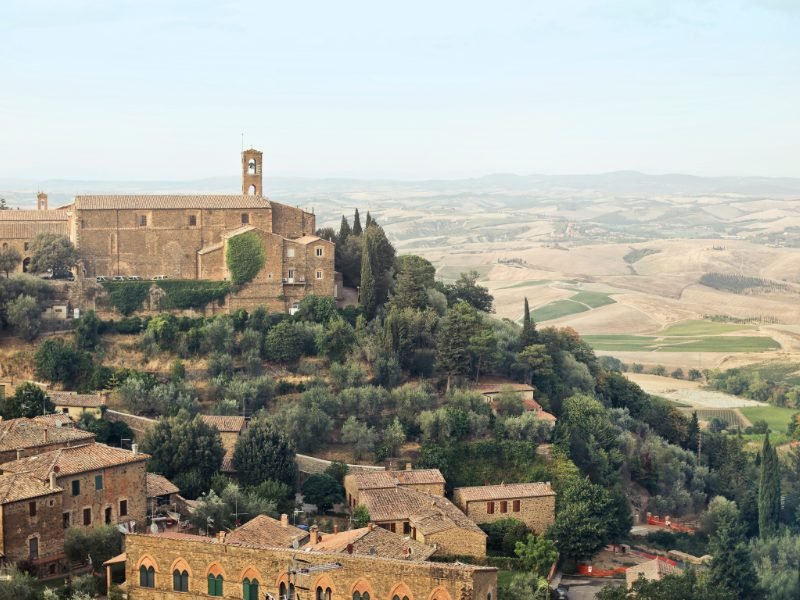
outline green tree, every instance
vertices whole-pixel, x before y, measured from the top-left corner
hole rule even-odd
[[[45,414],[49,414],[54,411],[55,407],[45,392],[41,388],[30,382],[24,382],[17,387],[14,395],[6,399],[2,405],[2,415],[4,419],[9,419],[25,417],[30,418]]]
[[[20,570],[13,564],[5,568],[7,569],[6,575],[9,578],[0,584],[0,600],[40,600],[40,586],[38,581],[32,576],[26,572]]]
[[[354,213],[354,217],[352,229],[352,234],[355,236],[361,236],[363,231],[361,223],[358,209],[356,208]]]
[[[516,573],[509,578],[507,582],[499,584],[498,589],[498,598],[505,600],[550,600],[551,596],[551,590],[546,579],[533,573]]]
[[[267,501],[274,503],[279,513],[284,513],[288,514],[292,512],[295,506],[295,497],[294,488],[282,482],[271,480],[266,480],[255,486],[250,488],[253,493]]]
[[[440,323],[436,339],[437,361],[438,367],[447,374],[447,391],[449,392],[451,384],[451,377],[459,375],[468,375],[471,370],[470,340],[478,330],[480,324],[478,315],[475,309],[465,302],[458,302],[449,309]]]
[[[473,335],[469,339],[469,348],[474,366],[476,384],[479,380],[482,370],[488,370],[495,366],[500,357],[498,349],[498,340],[492,328],[485,324],[481,324]]]
[[[547,348],[544,344],[531,344],[518,353],[516,357],[516,364],[528,374],[531,385],[539,379],[548,377],[553,374],[553,363],[552,358]]]
[[[100,343],[101,339],[100,330],[102,323],[93,310],[89,310],[76,320],[74,328],[75,334],[75,343],[78,350],[91,351],[95,349]]]
[[[181,411],[177,416],[161,420],[153,427],[147,431],[142,442],[142,450],[152,456],[148,464],[149,470],[163,475],[174,482],[188,498],[196,497],[206,489],[213,475],[218,472],[224,452],[219,431],[214,427],[205,423],[199,416],[191,417],[187,411]]]
[[[382,437],[384,446],[389,450],[391,458],[397,456],[401,447],[406,440],[406,433],[401,423],[396,416],[393,420],[385,429]]]
[[[538,339],[535,323],[531,316],[529,304],[527,297],[525,297],[524,300],[523,321],[523,325],[519,340],[518,347],[522,349],[533,344],[536,344]]]
[[[582,560],[590,558],[611,541],[612,516],[611,512],[612,504],[609,494],[602,486],[591,483],[588,478],[574,480],[565,486],[558,498],[559,508],[555,521],[548,532],[548,537],[554,540],[562,556],[569,559]]]
[[[374,451],[377,436],[374,429],[370,427],[365,423],[359,421],[354,415],[347,418],[342,427],[341,438],[344,443],[353,445],[353,455],[356,460],[360,459]]]
[[[489,293],[487,288],[476,284],[480,274],[476,271],[472,271],[461,273],[458,280],[453,284],[449,288],[455,301],[462,301],[468,303],[477,310],[490,313],[494,312],[493,305],[493,296]]]
[[[359,298],[359,303],[367,319],[371,320],[375,315],[378,305],[378,301],[376,289],[375,275],[373,270],[372,259],[372,254],[365,235],[365,240],[364,249],[362,253]]]
[[[324,329],[319,332],[316,337],[316,344],[320,352],[329,358],[330,360],[339,362],[343,361],[350,350],[356,341],[354,328],[347,321],[337,316],[329,321]]]
[[[362,528],[367,526],[371,520],[370,514],[366,506],[361,503],[354,508],[352,512],[352,516],[353,524],[355,528]]]
[[[193,525],[202,530],[218,531],[237,527],[261,514],[265,514],[274,517],[278,516],[275,501],[267,500],[252,491],[245,491],[236,483],[228,481],[219,493],[213,489],[199,498],[197,505],[190,518]]]
[[[323,513],[329,510],[336,504],[341,503],[344,499],[344,492],[341,484],[336,481],[333,477],[325,473],[311,475],[303,484],[301,490],[305,502],[316,506],[319,513]]]
[[[392,305],[400,309],[405,308],[424,309],[428,303],[427,287],[433,287],[435,270],[430,262],[420,257],[411,255],[397,257],[396,262],[398,271],[395,289],[391,301]]]
[[[0,271],[5,272],[7,279],[11,271],[15,270],[22,260],[22,256],[17,249],[13,247],[8,248],[0,251]]]
[[[34,366],[37,377],[46,381],[63,383],[67,388],[74,386],[80,379],[90,373],[92,367],[89,355],[76,349],[68,342],[59,338],[47,339],[38,346],[34,354]]]
[[[781,491],[780,468],[776,451],[770,443],[768,431],[762,445],[758,499],[759,521],[759,533],[761,537],[765,538],[775,533],[779,524],[781,508]]]
[[[257,485],[265,480],[270,479],[282,482],[288,485],[294,485],[296,473],[295,460],[295,453],[288,439],[267,418],[261,417],[254,420],[237,441],[234,454],[234,465],[238,472],[240,482],[247,486]]]
[[[726,510],[719,513],[715,532],[711,537],[709,543],[709,553],[713,556],[709,569],[709,582],[712,587],[732,592],[738,598],[756,598],[757,579],[751,555],[745,540],[745,532],[738,511],[734,510]]]
[[[80,257],[72,242],[65,236],[52,233],[41,233],[34,238],[30,245],[31,259],[28,269],[33,273],[39,273],[63,271],[71,269],[78,261]]]
[[[692,411],[692,416],[687,431],[686,448],[694,452],[698,451],[698,444],[700,437],[700,430],[698,417],[696,411]]]
[[[226,264],[231,276],[231,280],[234,285],[242,285],[250,282],[256,277],[263,267],[266,259],[264,244],[259,234],[254,231],[249,231],[232,237],[227,240]]]
[[[99,565],[122,552],[123,535],[117,527],[112,525],[107,525],[88,529],[83,527],[69,527],[64,534],[64,552],[71,561],[77,562],[86,561],[91,557],[92,564]]]
[[[37,337],[41,328],[41,316],[42,310],[35,298],[31,296],[22,294],[6,304],[6,317],[9,324],[13,329],[15,333],[26,340],[31,341]]]
[[[299,332],[293,323],[289,321],[282,321],[268,332],[265,339],[265,353],[270,360],[287,364],[296,362],[302,354],[302,348],[303,342]]]
[[[294,316],[296,321],[304,321],[325,324],[339,316],[334,298],[329,296],[308,295],[299,302],[297,311]]]
[[[344,243],[351,234],[352,234],[352,230],[346,217],[342,215],[340,227],[339,232],[337,238],[337,245]]]
[[[514,552],[521,560],[525,569],[534,573],[541,577],[547,577],[551,567],[556,561],[558,557],[558,552],[553,541],[548,539],[543,536],[538,537],[533,534],[529,534],[525,542],[517,541]]]

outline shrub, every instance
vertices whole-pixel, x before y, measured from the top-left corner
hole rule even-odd
[[[228,238],[227,245],[226,263],[231,275],[231,280],[234,285],[243,285],[253,280],[264,266],[265,260],[265,252],[261,237],[256,233],[251,231]]]
[[[125,282],[104,282],[103,285],[108,293],[110,304],[121,313],[126,316],[141,308],[143,303],[149,292],[150,286],[148,282],[127,281]]]
[[[186,280],[160,281],[156,284],[167,294],[160,304],[161,309],[201,309],[215,300],[221,305],[230,291],[230,282]]]

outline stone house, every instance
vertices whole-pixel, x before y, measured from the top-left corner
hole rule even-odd
[[[417,541],[409,537],[393,533],[381,527],[375,527],[371,522],[367,527],[329,534],[321,534],[312,526],[310,543],[303,548],[304,551],[317,552],[359,554],[404,560],[424,561],[434,554],[437,548]]]
[[[180,492],[179,488],[173,483],[165,477],[159,474],[147,472],[145,477],[146,485],[146,497],[148,509],[153,513],[157,507],[171,507],[175,505],[176,497]]]
[[[266,515],[260,515],[235,529],[227,535],[226,540],[232,543],[251,544],[265,543],[268,539],[270,546],[286,548],[300,547],[306,544],[310,536],[309,532],[294,526],[289,523],[288,515],[282,514],[279,521]]]
[[[114,564],[124,563],[126,581],[122,585],[130,600],[165,600],[183,598],[186,594],[220,596],[257,600],[265,597],[280,598],[300,589],[303,597],[331,600],[357,599],[416,600],[485,600],[497,597],[497,570],[490,567],[403,560],[358,554],[319,552],[305,552],[271,546],[269,540],[248,544],[230,542],[225,535],[214,538],[166,532],[158,535],[129,534],[126,538],[125,554],[106,562],[109,571]]]
[[[659,581],[668,575],[679,574],[683,571],[681,570],[674,561],[660,557],[629,567],[625,571],[626,583],[629,588],[641,577],[649,581]]]
[[[503,519],[512,518],[523,522],[538,534],[542,533],[554,522],[556,493],[552,489],[550,482],[507,484],[455,488],[453,494],[454,503],[475,523],[488,523]]]
[[[69,416],[72,420],[77,421],[86,413],[90,414],[97,419],[101,418],[106,405],[106,394],[99,393],[91,394],[81,394],[70,392],[57,392],[55,391],[48,394],[55,407],[56,411]]]
[[[456,555],[485,556],[487,535],[471,520],[445,497],[406,487],[396,486],[389,488],[381,488],[361,490],[358,501],[359,505],[365,506],[368,511],[372,522],[394,533],[405,535],[421,543],[437,547],[437,555]]]
[[[53,474],[56,479],[55,484],[63,490],[62,497],[61,526],[65,528],[72,526],[93,527],[109,524],[124,524],[131,530],[136,524],[143,525],[147,511],[145,466],[149,456],[138,452],[136,444],[131,451],[111,447],[98,443],[90,443],[55,450],[0,464],[0,473],[25,473],[42,482],[48,482]]]
[[[555,424],[557,418],[550,413],[546,412],[540,404],[534,399],[535,388],[527,384],[522,384],[507,379],[495,377],[486,377],[474,388],[494,410],[496,398],[501,394],[512,393],[516,395],[522,399],[525,412],[534,412],[539,419]]]
[[[240,435],[242,434],[246,426],[246,419],[242,416],[226,416],[202,415],[201,418],[205,423],[216,428],[220,433],[222,444],[226,452],[233,452]]]
[[[348,505],[353,509],[359,502],[361,492],[365,490],[389,489],[397,487],[411,488],[420,491],[439,496],[445,496],[445,480],[439,469],[425,469],[413,470],[409,462],[404,470],[366,471],[355,471],[345,475],[344,484]]]
[[[36,574],[42,576],[55,574],[61,571],[64,565],[64,533],[61,523],[63,489],[58,486],[54,477],[44,482],[26,473],[0,475],[0,556],[12,564],[24,563]]]
[[[4,420],[0,419],[0,464],[18,459],[54,450],[92,442],[96,436],[92,433],[75,428],[71,422],[67,425],[59,425],[48,417],[23,418]]]

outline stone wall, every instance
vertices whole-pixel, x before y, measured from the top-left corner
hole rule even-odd
[[[111,422],[124,422],[130,427],[137,439],[144,435],[146,431],[157,424],[157,420],[109,409],[104,412],[103,418]]]
[[[426,544],[437,546],[437,555],[452,556],[471,556],[482,557],[486,556],[486,535],[481,532],[477,532],[458,528],[451,529],[426,535],[416,532],[415,539]]]
[[[64,535],[61,519],[62,496],[60,490],[46,496],[7,504],[0,506],[0,550],[10,562],[26,561],[29,557],[30,545],[29,539],[38,537],[38,555],[43,561],[48,558],[57,559],[63,553]],[[36,516],[31,516],[30,503],[36,504]]]
[[[486,501],[469,501],[464,508],[456,497],[456,503],[470,519],[479,524],[492,522],[504,519],[512,518],[523,522],[538,534],[542,533],[555,521],[555,495],[520,499],[520,512],[513,512],[513,499],[507,499],[507,513],[500,512],[500,500],[494,500],[494,514],[489,514]]]
[[[316,232],[315,218],[314,214],[306,212],[299,208],[286,205],[275,202],[271,202],[273,215],[272,222],[272,228],[268,230],[284,237],[291,238],[297,238],[306,235],[312,235]]]
[[[206,595],[208,572],[221,573],[224,578],[224,597],[242,598],[242,581],[245,577],[259,580],[259,598],[270,592],[277,598],[280,584],[287,581],[287,568],[294,556],[308,562],[300,566],[340,563],[342,567],[311,575],[304,583],[310,590],[302,596],[314,599],[316,587],[332,588],[332,600],[351,600],[354,591],[367,592],[376,600],[390,600],[394,594],[414,600],[484,600],[497,597],[497,574],[495,568],[477,567],[388,559],[369,556],[296,552],[289,549],[261,549],[222,544],[212,539],[174,539],[164,536],[133,534],[126,536],[126,581],[130,600],[161,600],[186,596],[173,591],[172,570],[176,567],[189,573],[189,594]],[[139,588],[139,568],[142,564],[154,567],[155,573],[155,589]]]

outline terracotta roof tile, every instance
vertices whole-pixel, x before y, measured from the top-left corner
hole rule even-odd
[[[165,477],[159,474],[147,472],[146,475],[146,498],[153,498],[178,493],[180,492],[179,488]]]
[[[220,471],[222,473],[233,474],[238,473],[233,463],[234,451],[227,451],[223,457],[221,462]]]
[[[61,210],[23,210],[9,209],[7,210],[0,210],[0,221],[60,221],[67,222],[69,217],[67,211]]]
[[[18,449],[33,448],[58,443],[85,443],[94,440],[94,434],[90,432],[71,427],[60,426],[56,423],[48,422],[49,416],[44,419],[36,418],[32,419],[22,418],[0,421],[0,453]]]
[[[131,451],[115,448],[98,443],[91,443],[51,451],[9,462],[0,465],[0,471],[12,473],[28,473],[41,480],[48,480],[51,471],[57,472],[59,476],[75,474],[120,465],[146,461],[150,455],[139,453],[134,455]]]
[[[510,499],[516,499],[549,496],[554,496],[556,495],[551,486],[544,482],[537,482],[533,483],[504,484],[484,486],[464,487],[454,489],[454,496],[459,497],[465,501],[484,501]]]
[[[98,408],[106,404],[106,397],[102,394],[80,394],[69,392],[49,392],[49,396],[52,402],[57,406],[63,406],[89,408]]]
[[[48,483],[43,482],[27,474],[0,474],[0,504],[4,504],[64,492],[61,487],[50,488]]]
[[[379,489],[394,487],[398,485],[426,485],[445,484],[445,480],[441,472],[437,469],[422,469],[418,470],[395,470],[391,471],[357,472],[352,473],[360,490]]]
[[[30,239],[41,233],[52,233],[65,236],[69,236],[69,228],[67,222],[48,221],[16,222],[12,221],[6,222],[0,221],[0,238],[9,240],[14,239]],[[13,211],[0,211],[0,213],[7,212]]]
[[[238,195],[89,195],[75,197],[75,209],[82,210],[144,209],[190,209],[194,208],[221,209],[269,208],[270,204],[266,197]]]
[[[288,524],[284,526],[281,522],[266,515],[260,515],[229,533],[226,537],[226,542],[237,544],[262,545],[274,547],[292,547],[293,541],[297,540],[299,545],[310,536],[308,532]]]
[[[244,428],[246,422],[244,417],[240,416],[224,416],[204,415],[200,418],[207,424],[216,427],[221,432],[241,432]]]
[[[349,545],[352,544],[353,553],[406,560],[422,561],[427,559],[435,552],[436,548],[378,527],[371,528],[366,527],[333,534],[321,534],[322,540],[316,544],[304,546],[304,550],[308,549],[312,551],[346,553]]]

